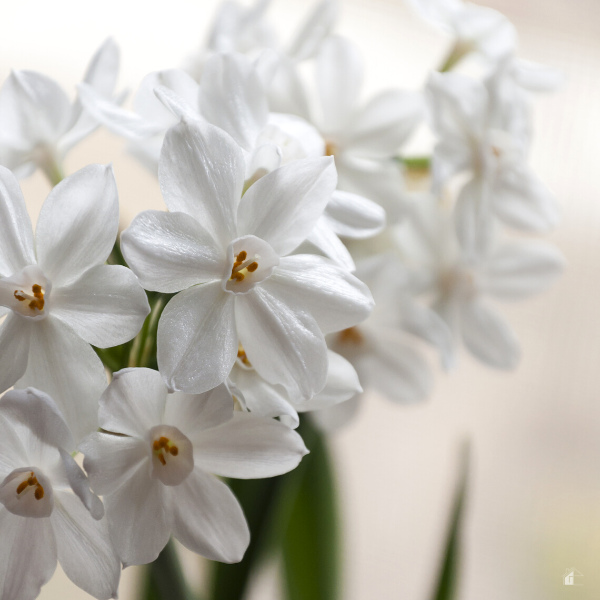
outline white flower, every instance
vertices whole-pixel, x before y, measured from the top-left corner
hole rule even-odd
[[[248,359],[242,347],[239,347],[237,359],[229,377],[232,393],[240,402],[241,406],[255,416],[277,418],[295,429],[299,424],[298,412],[318,411],[342,403],[363,391],[356,372],[350,363],[340,355],[328,349],[328,369],[326,383],[322,391],[316,394],[312,399],[305,401],[290,396],[286,389],[282,386],[269,383],[258,374]]]
[[[555,247],[540,241],[507,241],[495,244],[493,236],[484,251],[465,253],[458,243],[451,213],[432,198],[421,202],[412,215],[414,226],[406,229],[399,238],[410,266],[413,270],[414,285],[431,300],[432,306],[448,324],[457,342],[462,339],[468,350],[478,359],[490,366],[502,369],[515,369],[520,357],[520,348],[515,335],[510,327],[487,301],[486,295],[503,300],[518,300],[543,291],[561,274],[565,260]]]
[[[462,188],[457,199],[456,214],[459,239],[465,249],[484,247],[490,235],[491,217],[493,213],[511,226],[527,230],[544,231],[558,222],[558,212],[553,198],[547,189],[526,164],[529,136],[529,124],[517,99],[510,97],[504,101],[500,94],[492,94],[485,84],[477,80],[450,73],[443,74],[435,73],[429,78],[428,89],[431,105],[434,131],[440,137],[434,153],[433,173],[435,190],[439,190],[455,175],[466,171],[472,176]],[[470,239],[462,225],[472,221],[477,222],[477,227],[469,225],[468,231],[474,236]],[[490,88],[501,91],[497,85]]]
[[[375,307],[369,318],[361,324],[328,336],[329,347],[346,358],[353,365],[366,392],[376,390],[391,401],[403,404],[411,404],[425,399],[430,393],[432,385],[431,370],[415,344],[416,338],[426,342],[438,349],[444,367],[449,368],[454,362],[454,343],[449,328],[435,312],[415,299],[415,290],[408,271],[395,254],[387,253],[362,260],[358,265],[356,275],[368,285],[375,299]],[[348,422],[356,413],[364,395],[356,394],[351,400],[312,415],[318,424],[327,430],[337,429]]]
[[[0,599],[5,600],[33,600],[40,592],[40,587],[50,580],[58,562],[68,577],[82,589],[100,600],[116,598],[121,566],[110,540],[102,502],[91,493],[85,475],[71,456],[75,446],[73,438],[57,407],[49,396],[33,388],[9,391],[0,401],[0,527],[2,534],[2,547],[0,551]]]
[[[104,497],[111,538],[124,565],[148,563],[155,559],[166,544],[171,534],[189,549],[211,559],[226,562],[240,562],[249,542],[249,532],[241,507],[227,486],[208,473],[243,479],[269,477],[284,473],[296,467],[307,451],[299,435],[273,419],[262,419],[234,410],[233,398],[224,384],[201,395],[168,394],[160,373],[148,369],[126,369],[117,373],[100,401],[100,425],[106,432],[94,433],[81,444],[80,448],[85,455],[84,466],[89,475],[92,488]]]
[[[327,354],[323,334],[356,324],[368,316],[373,304],[368,288],[347,272],[319,256],[291,254],[313,229],[335,188],[336,176],[332,158],[298,160],[273,171],[255,182],[242,197],[246,164],[241,150],[227,134],[212,125],[183,122],[167,132],[159,166],[159,182],[169,213],[146,211],[137,216],[121,238],[122,253],[146,289],[167,292],[184,291],[173,298],[165,308],[158,326],[158,365],[170,389],[200,394],[225,380],[234,364],[240,342],[253,366],[268,382],[280,384],[307,400],[324,387],[327,373]]]
[[[196,107],[198,100],[198,84],[186,73],[178,68],[150,73],[143,79],[133,99],[133,110],[124,109],[114,102],[106,98],[90,85],[83,83],[78,86],[80,97],[85,109],[100,123],[112,132],[130,141],[128,151],[153,173],[157,173],[159,156],[165,134],[168,129],[180,120],[154,95],[154,89],[160,86],[175,93],[183,102]]]
[[[388,90],[379,94],[363,105],[359,100],[364,77],[361,57],[355,45],[343,38],[331,36],[322,43],[316,62],[316,79],[320,113],[312,119],[326,141],[326,154],[334,156],[339,178],[338,188],[361,195],[380,204],[385,210],[389,222],[396,222],[401,215],[405,196],[404,183],[400,167],[394,159],[401,147],[423,118],[423,103],[420,94],[398,90]]]
[[[61,164],[65,154],[99,125],[83,108],[78,98],[72,104],[65,93],[55,81],[41,74],[30,71],[13,71],[0,90],[0,164],[12,170],[20,177],[27,177],[37,168],[41,168],[54,185],[62,178]],[[119,67],[119,49],[109,38],[97,51],[90,62],[83,81],[105,100],[112,99]]]
[[[117,235],[119,214],[117,188],[111,166],[90,165],[72,175],[53,188],[42,207],[37,224],[35,238],[18,181],[8,169],[0,166],[0,316],[6,315],[0,327],[0,390],[4,391],[19,380],[18,386],[32,386],[53,395],[77,440],[97,428],[97,402],[106,384],[104,367],[89,343],[101,347],[111,347],[128,341],[138,332],[149,310],[146,296],[133,273],[124,267],[105,265]]]
[[[513,52],[516,46],[517,39],[516,30],[512,24],[504,15],[493,9],[460,0],[407,0],[425,20],[451,34],[456,38],[455,46],[441,70],[449,70],[464,57],[473,52],[478,53],[490,61],[495,62],[500,60]]]

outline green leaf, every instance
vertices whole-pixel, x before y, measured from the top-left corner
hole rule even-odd
[[[326,441],[323,435],[313,428],[313,441],[310,447],[311,454],[304,458],[305,466],[302,479],[292,505],[287,528],[282,545],[286,591],[288,600],[336,600],[339,596],[339,558],[338,535],[339,528],[334,478]]]
[[[469,445],[465,442],[462,451],[459,480],[456,489],[452,514],[443,557],[435,591],[432,596],[432,600],[453,600],[457,597],[460,569],[462,524],[464,517],[465,497],[466,497],[469,460]]]

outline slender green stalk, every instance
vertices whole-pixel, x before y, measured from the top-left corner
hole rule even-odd
[[[462,451],[459,480],[456,489],[453,508],[442,560],[436,586],[431,596],[432,600],[453,600],[457,598],[460,570],[462,526],[464,515],[469,462],[469,446],[467,442],[462,446]]]

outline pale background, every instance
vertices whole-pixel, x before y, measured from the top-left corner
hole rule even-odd
[[[560,199],[564,220],[551,239],[563,249],[569,264],[567,273],[549,293],[526,303],[503,307],[522,340],[525,358],[515,374],[496,373],[462,355],[458,371],[450,375],[439,374],[435,394],[426,404],[409,408],[394,406],[380,397],[372,397],[356,421],[334,439],[345,525],[345,600],[427,600],[437,563],[455,476],[457,446],[464,436],[471,437],[474,460],[466,526],[466,549],[461,596],[462,600],[548,600],[569,597],[597,600],[600,596],[600,231],[600,8],[599,0],[488,0],[486,4],[502,10],[518,26],[522,57],[556,66],[566,73],[566,83],[560,94],[538,100],[532,165]],[[95,3],[67,0],[3,1],[0,22],[0,76],[3,80],[12,67],[38,70],[54,78],[72,92],[94,50],[109,34],[114,36],[123,50],[121,85],[134,89],[148,71],[177,66],[201,44],[216,1],[171,0],[165,1],[111,0]],[[447,40],[414,17],[400,0],[342,0],[343,13],[339,31],[357,41],[366,57],[369,91],[391,86],[418,88],[446,51]],[[154,179],[123,152],[123,142],[101,131],[78,148],[66,163],[69,174],[90,162],[114,162],[124,223],[144,208],[164,208]],[[271,15],[284,36],[293,30],[309,6],[299,0],[275,0]],[[58,572],[40,598],[70,600],[89,598]],[[39,173],[22,183],[26,199],[35,218],[49,187]],[[251,600],[274,600],[280,596],[272,570],[256,580]],[[128,568],[122,580],[121,599],[134,598],[137,571]],[[564,569],[574,566],[585,575],[581,588],[562,586]],[[185,557],[193,580],[202,583],[197,558]]]

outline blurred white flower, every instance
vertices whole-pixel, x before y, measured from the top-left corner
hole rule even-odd
[[[0,166],[0,316],[7,315],[0,326],[0,390],[4,391],[18,381],[18,386],[33,386],[49,394],[56,400],[77,440],[97,428],[97,402],[106,385],[104,367],[91,346],[108,347],[126,342],[136,335],[149,311],[146,295],[132,272],[124,267],[104,265],[112,249],[118,230],[119,209],[116,184],[111,166],[90,165],[72,175],[53,188],[42,207],[37,224],[35,238],[18,181],[8,169]]]
[[[373,304],[367,288],[352,275],[323,258],[310,255],[289,255],[304,241],[320,217],[334,189],[336,178],[333,160],[325,157],[292,162],[262,177],[242,195],[246,164],[241,150],[228,135],[213,125],[183,122],[167,132],[159,166],[159,182],[169,213],[146,211],[137,216],[121,238],[122,253],[146,289],[167,292],[184,291],[173,298],[165,308],[158,326],[158,365],[170,389],[198,393],[224,382],[235,362],[240,342],[253,366],[269,382],[278,383],[307,400],[324,387],[327,373],[326,344],[322,334],[356,324],[368,316]]]
[[[509,225],[525,230],[544,231],[558,222],[558,211],[553,197],[544,185],[526,164],[529,136],[529,120],[523,117],[522,107],[514,95],[504,98],[500,95],[501,87],[497,85],[487,88],[483,82],[452,73],[432,73],[427,87],[431,108],[433,127],[439,139],[434,151],[433,174],[435,192],[441,190],[455,175],[465,172],[472,176],[459,192],[456,204],[457,231],[462,245],[466,250],[478,252],[488,243],[493,213]]]
[[[371,289],[376,305],[370,317],[361,324],[339,332],[330,334],[327,339],[329,347],[346,358],[355,367],[365,391],[375,390],[392,401],[402,404],[410,404],[423,400],[430,394],[433,382],[430,369],[415,343],[417,338],[430,344],[439,351],[443,366],[449,368],[454,362],[454,344],[451,331],[443,320],[430,308],[416,301],[415,293],[421,291],[412,283],[409,271],[394,253],[385,253],[359,262],[356,274]],[[352,400],[312,415],[318,424],[327,430],[337,429],[348,422],[358,410],[363,394],[357,394]]]
[[[117,373],[101,399],[99,418],[103,432],[91,434],[79,447],[85,456],[84,464],[94,491],[104,496],[111,538],[124,565],[149,563],[155,559],[168,541],[171,534],[189,549],[211,559],[229,563],[241,561],[249,542],[249,532],[241,507],[227,486],[212,475],[245,479],[276,476],[294,469],[307,451],[299,435],[274,419],[259,418],[234,409],[233,398],[224,384],[201,395],[168,394],[160,373],[149,369],[126,369]]]
[[[407,0],[425,20],[451,34],[455,39],[455,44],[453,48],[441,70],[446,71],[451,69],[464,57],[471,53],[478,53],[490,61],[496,62],[513,53],[516,47],[517,37],[516,31],[512,23],[501,13],[493,9],[460,0]]]
[[[0,401],[0,526],[2,533],[2,548],[0,552],[0,597],[4,600],[32,600],[39,595],[41,586],[50,581],[58,561],[66,574],[75,584],[99,600],[116,599],[121,567],[120,562],[109,539],[108,528],[101,501],[91,492],[85,475],[70,454],[75,448],[73,437],[54,402],[49,396],[33,388],[9,391]]]
[[[407,227],[398,238],[405,253],[407,263],[413,272],[414,288],[427,296],[435,309],[450,327],[456,341],[462,340],[469,351],[477,358],[492,367],[511,370],[518,364],[520,357],[519,344],[511,328],[487,301],[487,296],[503,300],[519,300],[543,291],[561,274],[565,263],[562,254],[552,245],[539,241],[505,241],[501,243],[489,243],[484,251],[477,253],[465,253],[458,242],[451,212],[431,197],[415,207],[411,217],[412,227]]]
[[[78,97],[72,104],[58,83],[44,75],[30,71],[13,71],[0,90],[0,164],[12,170],[19,177],[27,177],[37,168],[42,169],[53,185],[62,179],[62,161],[66,153],[96,128],[99,124],[83,107]],[[123,98],[113,98],[119,66],[119,50],[112,39],[108,39],[98,50],[91,60],[84,77],[85,84],[89,86],[102,98],[118,104]]]

